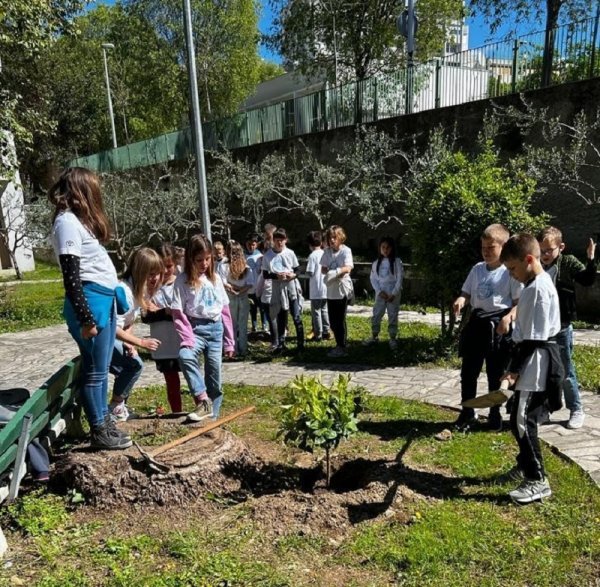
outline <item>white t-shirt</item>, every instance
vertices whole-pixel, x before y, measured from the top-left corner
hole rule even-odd
[[[518,305],[517,315],[512,336],[514,342],[519,343],[525,340],[537,340],[544,341],[558,333],[561,327],[558,294],[550,276],[545,273],[541,273],[528,285],[523,290]],[[516,386],[516,390],[527,391],[545,391],[549,360],[548,352],[544,349],[536,349],[532,355],[526,361],[520,371]]]
[[[248,265],[252,270],[254,278],[254,283],[252,289],[247,293],[252,294],[256,294],[256,285],[261,272],[263,254],[257,249],[255,249],[252,254],[246,254],[246,260]]]
[[[161,343],[157,350],[152,352],[151,355],[154,360],[165,359],[177,359],[179,354],[180,340],[172,321],[164,320],[150,323],[150,331],[151,337],[158,339]],[[174,291],[174,282],[172,283],[163,285],[155,294],[151,300],[160,308],[170,308],[172,304]]]
[[[333,272],[342,267],[347,266],[354,267],[351,249],[345,245],[341,245],[338,251],[334,252],[332,248],[326,248],[320,262],[322,267],[326,267],[329,272]],[[343,299],[344,295],[344,289],[348,290],[352,287],[351,282],[350,274],[346,274],[341,278],[335,278],[328,279],[329,275],[325,276],[327,288],[327,299]],[[348,284],[345,289],[342,283],[344,281]]]
[[[221,277],[215,273],[215,284],[209,281],[205,275],[200,276],[200,283],[198,287],[194,287],[187,282],[187,275],[185,272],[177,276],[174,284],[173,299],[171,305],[171,310],[180,310],[189,317],[216,321],[221,318],[222,311],[224,306],[229,304],[229,300],[223,285]]]
[[[105,249],[98,240],[80,221],[72,212],[68,211],[62,213],[55,219],[52,232],[52,241],[55,254],[58,260],[59,255],[73,255],[80,258],[80,277],[82,282],[92,282],[113,289],[118,285],[118,277],[114,266]]]
[[[473,266],[462,287],[462,292],[470,296],[470,303],[473,309],[480,309],[483,315],[496,313],[513,306],[513,300],[518,300],[523,289],[523,284],[512,278],[504,265],[492,270],[488,269],[485,262],[480,262]]]
[[[377,268],[378,261],[373,262],[370,276],[370,280],[375,292],[376,296],[380,293],[384,292],[390,295],[398,296],[401,291],[404,271],[402,261],[397,257],[394,262],[394,273],[391,272],[391,267],[390,260],[384,257],[381,261],[378,272]]]
[[[228,283],[237,289],[240,289],[244,287],[248,287],[252,288],[255,284],[255,278],[253,270],[247,265],[247,270],[241,278],[235,280],[231,275],[231,266],[229,262],[221,265],[221,270],[219,274],[224,283]],[[248,290],[245,295],[246,295],[252,290]]]
[[[267,250],[263,256],[262,261],[262,269],[270,273],[294,272],[292,271],[300,265],[294,251],[286,247],[280,252],[276,252],[272,249]]]
[[[320,262],[324,252],[322,249],[318,248],[311,252],[308,258],[307,263],[306,272],[310,275],[309,280],[309,296],[310,300],[322,300],[327,298],[327,289],[321,269],[321,265]]]
[[[119,284],[125,292],[125,294],[129,310],[124,314],[117,316],[117,326],[123,329],[130,327],[138,316],[140,312],[140,307],[134,299],[131,282],[127,280],[122,280]]]

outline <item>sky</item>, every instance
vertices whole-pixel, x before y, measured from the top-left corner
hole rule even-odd
[[[514,30],[517,26],[517,34],[521,35],[531,32],[543,30],[542,23],[523,22],[517,23],[513,21],[509,22],[498,30],[492,36],[489,27],[481,17],[467,18],[467,23],[469,26],[469,49],[476,48],[495,40],[501,40]],[[261,13],[259,23],[259,28],[262,33],[269,33],[273,19],[273,14],[267,0],[258,1],[263,7]],[[268,48],[261,46],[259,51],[261,56],[265,59],[281,63],[281,56],[272,52]],[[97,0],[89,5],[92,9],[94,5],[103,4],[109,5],[114,4],[115,0]]]

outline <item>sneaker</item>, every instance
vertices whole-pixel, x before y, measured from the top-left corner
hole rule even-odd
[[[470,432],[477,426],[478,422],[477,417],[468,417],[461,413],[457,419],[454,424],[454,428],[457,432],[461,432],[466,433]]]
[[[316,336],[312,338],[312,342],[321,342],[324,338],[321,336]]]
[[[310,341],[316,338],[320,338],[313,332],[311,332],[307,334],[305,338],[306,338],[307,341]]]
[[[325,340],[330,340],[331,338],[331,333],[329,332],[324,332],[322,337],[324,341]]]
[[[213,418],[212,401],[208,398],[204,400],[201,400],[197,405],[194,411],[190,412],[187,416],[187,422],[199,422],[208,418]]]
[[[123,422],[128,420],[130,416],[126,403],[124,401],[120,402],[111,402],[109,405],[109,412],[112,418],[116,422]]]
[[[488,426],[490,430],[497,432],[501,432],[503,427],[503,420],[499,409],[497,410],[490,410],[488,418]]]
[[[365,346],[370,346],[378,343],[378,338],[376,337],[371,337],[371,338],[364,340],[362,344]]]
[[[574,410],[576,411],[571,411],[569,420],[566,426],[569,429],[578,429],[582,427],[585,417],[585,413],[581,410]]]
[[[125,432],[120,430],[116,425],[115,421],[109,413],[105,418],[105,424],[110,434],[114,435],[127,440],[131,440],[130,436]]]
[[[524,474],[521,468],[517,464],[511,468],[511,469],[495,478],[494,482],[498,484],[504,484],[521,482],[524,478]]]
[[[515,503],[522,504],[528,504],[551,496],[552,492],[548,482],[546,478],[539,480],[524,479],[518,488],[508,493],[510,497]]]
[[[122,450],[132,446],[132,440],[128,437],[121,437],[113,432],[106,423],[102,423],[101,425],[92,427],[91,434],[91,447],[101,450]]]
[[[396,339],[390,339],[389,342],[389,346],[392,351],[396,351],[398,348],[398,343]]]

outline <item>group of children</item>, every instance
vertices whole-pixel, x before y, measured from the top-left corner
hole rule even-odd
[[[262,243],[255,232],[246,237],[245,249],[236,241],[212,244],[202,233],[190,238],[181,259],[181,252],[167,242],[156,249],[144,247],[135,251],[120,282],[103,245],[109,238],[109,225],[103,210],[98,178],[84,168],[66,169],[48,194],[54,208],[53,243],[64,276],[65,296],[64,313],[70,332],[82,352],[82,403],[91,428],[92,446],[102,449],[122,449],[131,446],[131,439],[114,424],[130,416],[126,400],[143,367],[136,348],[148,349],[164,377],[171,411],[182,412],[179,371],[183,373],[196,407],[187,417],[194,422],[219,416],[222,400],[221,357],[245,356],[248,348],[248,318],[256,332],[260,315],[263,329],[270,331],[272,353],[283,353],[289,313],[295,326],[298,352],[304,348],[300,262],[289,247],[285,229],[267,225]],[[565,247],[559,229],[548,227],[536,238],[524,233],[512,236],[502,224],[487,226],[481,237],[482,261],[472,268],[453,307],[456,315],[471,307],[460,336],[462,402],[476,397],[477,380],[485,361],[489,390],[497,390],[504,379],[515,389],[510,408],[510,424],[520,449],[516,466],[505,477],[523,481],[510,495],[516,502],[527,503],[550,495],[537,435],[537,427],[559,403],[564,380],[566,405],[570,409],[569,428],[581,428],[584,418],[572,357],[575,302],[574,284],[591,285],[595,277],[595,243],[589,239],[587,267],[572,256],[562,254]],[[312,231],[307,238],[311,251],[305,271],[311,305],[312,332],[307,339],[317,341],[334,337],[337,345],[327,353],[334,358],[346,356],[346,313],[354,295],[351,274],[354,264],[343,228],[333,225],[324,232]],[[396,349],[399,307],[404,271],[392,238],[385,237],[379,242],[378,259],[373,263],[370,278],[375,293],[370,344],[377,342],[383,317],[387,311],[390,348]],[[455,425],[458,430],[468,432],[477,422],[474,410],[463,407]],[[151,328],[151,337],[140,338],[132,331],[138,314]],[[501,430],[503,422],[499,406],[491,409],[487,423],[494,430]],[[115,374],[114,394],[108,403],[108,372]]]
[[[537,237],[524,233],[511,236],[505,226],[494,224],[485,229],[481,238],[482,261],[472,268],[453,307],[457,316],[466,305],[470,305],[470,314],[461,332],[459,350],[462,359],[461,376],[461,393],[463,402],[476,397],[478,377],[485,361],[489,391],[498,390],[503,379],[515,391],[509,402],[510,426],[519,447],[516,466],[500,477],[501,481],[521,481],[520,485],[508,495],[516,502],[523,504],[549,497],[552,493],[546,476],[538,438],[538,425],[549,420],[549,413],[561,407],[563,389],[566,405],[570,412],[567,428],[576,429],[583,425],[584,418],[576,375],[572,360],[573,338],[572,322],[575,318],[575,283],[588,286],[593,283],[596,275],[595,244],[591,238],[587,248],[588,262],[585,266],[573,256],[561,254],[565,247],[560,230],[552,226],[541,231]],[[477,422],[474,410],[464,406],[455,424],[457,430],[468,432]],[[503,423],[499,405],[490,409],[488,424],[492,430],[501,430]]]

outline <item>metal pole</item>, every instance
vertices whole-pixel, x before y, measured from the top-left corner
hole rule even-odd
[[[109,115],[111,126],[113,149],[116,149],[118,146],[117,142],[115,124],[114,119],[112,99],[111,95],[110,86],[108,67],[106,49],[112,49],[115,47],[111,42],[102,44],[104,67],[105,76],[105,80],[107,92]]]
[[[414,0],[408,0],[408,4],[407,9],[408,13],[407,26],[407,77],[406,100],[406,113],[408,114],[413,112],[414,89],[414,57],[415,35],[415,29],[414,25],[415,11]]]
[[[191,7],[190,0],[183,0],[185,37],[186,41],[190,92],[190,97],[192,109],[192,134],[196,159],[196,171],[202,224],[205,236],[210,240],[212,240],[206,180],[202,126],[201,125],[201,115],[198,91],[195,54],[193,37]]]

